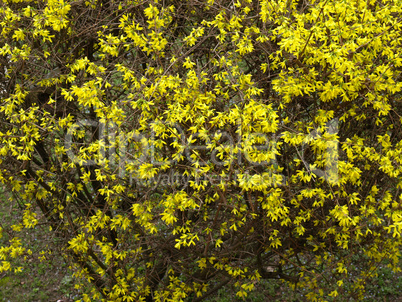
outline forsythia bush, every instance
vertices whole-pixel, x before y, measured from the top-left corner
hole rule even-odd
[[[375,275],[380,261],[399,271],[402,224],[402,2],[398,0],[269,0],[205,1],[51,0],[47,1],[3,0],[0,6],[0,180],[15,202],[22,200],[25,208],[19,224],[8,227],[10,243],[0,248],[0,272],[11,270],[10,259],[23,256],[30,251],[18,235],[45,223],[60,243],[65,257],[70,261],[79,288],[87,288],[80,301],[202,301],[227,284],[235,285],[238,297],[246,297],[262,279],[283,279],[289,286],[307,289],[307,298],[312,301],[363,299],[365,282]],[[353,284],[345,285],[353,274]]]

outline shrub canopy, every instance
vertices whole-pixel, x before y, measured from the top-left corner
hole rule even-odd
[[[262,279],[282,279],[291,286],[304,288],[308,299],[315,301],[364,297],[364,283],[374,275],[380,261],[399,271],[402,224],[401,190],[402,186],[401,80],[402,2],[398,0],[340,1],[336,0],[186,1],[121,1],[3,0],[0,7],[0,180],[12,195],[12,200],[24,205],[24,215],[15,226],[2,226],[10,241],[0,249],[0,272],[11,269],[9,260],[30,252],[18,235],[45,222],[58,241],[65,257],[73,264],[78,288],[86,288],[81,301],[201,301],[227,284],[235,284],[238,297],[246,297]],[[352,277],[354,284],[344,285]]]

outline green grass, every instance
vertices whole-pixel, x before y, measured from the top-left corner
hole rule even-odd
[[[0,238],[0,246],[7,246],[11,236],[19,236],[24,246],[32,251],[31,255],[27,254],[11,261],[12,267],[22,267],[22,272],[7,271],[0,274],[0,302],[41,302],[56,301],[60,299],[67,299],[77,297],[77,293],[74,289],[70,271],[62,258],[55,252],[50,255],[44,260],[39,260],[43,247],[47,245],[50,250],[57,251],[53,238],[45,225],[39,225],[33,229],[29,230],[24,229],[17,233],[12,231],[9,226],[21,222],[22,210],[16,205],[7,200],[4,193],[0,192],[0,224],[4,229],[2,238]]]

